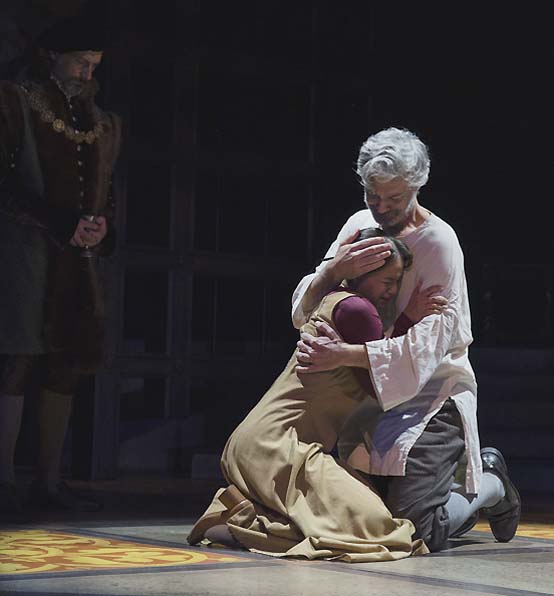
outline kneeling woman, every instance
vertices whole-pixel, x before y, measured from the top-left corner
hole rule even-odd
[[[217,492],[209,508],[196,523],[188,537],[191,546],[206,539],[225,543],[231,541],[252,551],[279,556],[337,559],[353,562],[393,560],[428,552],[424,543],[410,539],[415,529],[410,521],[393,518],[376,492],[329,454],[347,417],[363,399],[374,399],[367,371],[344,367],[321,373],[299,374],[295,371],[296,358],[294,353],[281,375],[229,438],[221,460],[222,470],[230,486]],[[393,247],[392,254],[381,268],[354,280],[325,296],[302,330],[317,335],[315,324],[321,320],[332,326],[347,342],[360,343],[383,338],[383,327],[378,311],[395,297],[404,271],[412,262],[411,254],[400,240],[388,238]],[[419,319],[430,313],[421,294],[412,296],[412,304],[423,304]],[[383,235],[382,230],[368,229],[361,232],[359,239]],[[401,331],[397,322],[396,334],[406,333],[407,326]]]

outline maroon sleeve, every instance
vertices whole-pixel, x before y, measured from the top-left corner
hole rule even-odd
[[[397,337],[406,334],[409,328],[410,328],[415,324],[408,316],[403,313],[402,312],[396,321],[393,330],[391,337]]]
[[[383,337],[383,327],[381,319],[374,305],[366,299],[358,296],[351,296],[343,300],[336,305],[333,312],[333,321],[337,331],[346,342],[352,344],[362,344],[368,341],[380,339]]]

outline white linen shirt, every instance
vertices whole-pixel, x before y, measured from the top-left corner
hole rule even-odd
[[[438,216],[431,214],[427,220],[402,239],[412,252],[414,259],[412,267],[405,272],[396,303],[398,313],[404,310],[417,283],[421,280],[423,288],[438,284],[444,288],[440,293],[448,299],[448,306],[442,315],[429,315],[409,329],[406,335],[369,342],[366,345],[370,366],[370,373],[383,414],[372,432],[369,450],[369,473],[379,475],[404,476],[408,453],[432,417],[439,411],[446,400],[451,397],[460,413],[464,429],[467,461],[465,484],[467,493],[477,493],[482,473],[477,422],[477,383],[468,356],[468,347],[472,341],[471,323],[463,254],[454,230]],[[377,226],[369,209],[363,209],[350,217],[327,252],[326,257],[334,257],[342,240],[360,229]],[[303,277],[293,295],[292,319],[298,329],[311,315],[302,310],[301,300],[316,273]]]

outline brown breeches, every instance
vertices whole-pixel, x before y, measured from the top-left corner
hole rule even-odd
[[[51,353],[42,355],[0,355],[0,392],[9,395],[23,395],[32,374],[38,373],[40,386],[52,392],[64,395],[73,395],[81,376],[66,365],[63,353]]]

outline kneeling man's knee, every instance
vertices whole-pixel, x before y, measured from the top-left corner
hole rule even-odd
[[[394,504],[389,505],[390,510],[395,518],[409,519],[414,525],[416,530],[414,538],[422,538],[431,552],[437,552],[447,548],[449,532],[449,518],[447,510],[444,506],[439,506],[434,508],[418,503],[414,503],[410,505],[412,506],[399,508],[394,506]]]

